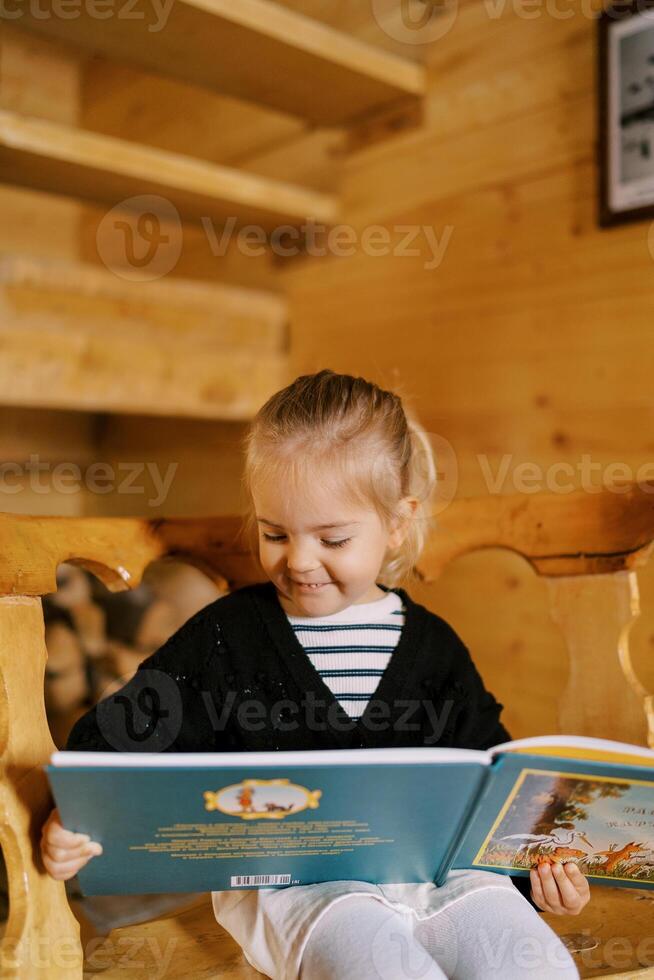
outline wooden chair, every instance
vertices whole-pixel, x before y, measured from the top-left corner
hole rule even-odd
[[[81,564],[114,590],[137,586],[149,562],[169,555],[195,565],[223,587],[235,588],[260,579],[254,560],[239,541],[239,517],[157,520],[36,517],[0,515],[0,742],[4,775],[0,787],[0,840],[9,873],[10,911],[2,944],[2,975],[13,980],[70,980],[102,973],[104,980],[163,977],[193,980],[215,977],[243,980],[259,976],[246,962],[235,942],[215,923],[209,899],[157,920],[113,930],[103,942],[87,944],[84,963],[79,924],[69,907],[64,884],[51,879],[40,864],[39,832],[52,803],[43,766],[54,749],[43,704],[46,652],[40,596],[55,591],[57,565],[64,561]],[[571,672],[558,714],[561,732],[587,734],[654,746],[654,703],[635,676],[629,659],[628,631],[638,612],[637,568],[647,562],[654,540],[654,485],[623,487],[624,492],[518,495],[455,501],[442,511],[417,571],[421,579],[432,580],[457,556],[480,548],[503,547],[522,555],[548,584],[552,613],[566,640]],[[646,891],[595,887],[592,902],[579,918],[547,917],[557,932],[599,942],[596,948],[577,954],[582,976],[654,977],[654,896]]]

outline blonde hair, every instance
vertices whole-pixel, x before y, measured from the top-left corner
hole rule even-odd
[[[325,369],[314,374],[301,376],[267,400],[255,416],[245,437],[245,460],[243,482],[248,505],[242,529],[254,554],[258,557],[258,531],[253,492],[259,481],[284,476],[307,493],[317,475],[325,475],[322,486],[331,483],[352,502],[374,507],[387,528],[397,519],[408,518],[408,530],[401,545],[384,556],[378,579],[391,588],[410,575],[423,549],[432,521],[429,505],[436,482],[436,468],[430,440],[421,425],[405,411],[400,396],[362,378]],[[417,505],[412,515],[399,502],[406,496],[417,498]]]

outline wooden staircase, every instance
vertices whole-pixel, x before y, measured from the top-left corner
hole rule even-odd
[[[130,16],[99,17],[82,3],[73,18],[62,18],[51,0],[37,10],[27,5],[11,26],[75,46],[82,56],[101,55],[296,116],[312,126],[369,127],[376,118],[399,112],[413,120],[426,88],[425,70],[415,63],[378,49],[267,0],[177,0],[168,6],[165,23],[153,23],[155,6],[148,0],[130,6]],[[296,227],[309,219],[329,225],[338,220],[338,201],[330,195],[179,154],[170,153],[44,119],[29,117],[6,110],[0,112],[0,181],[112,206],[136,194],[157,194],[171,200],[184,220],[196,221],[205,216],[220,221],[231,217],[269,229],[288,224]]]
[[[0,53],[19,37],[70,54],[80,99],[73,94],[63,110],[49,106],[47,90],[56,75],[46,71],[41,95],[31,103],[3,95],[30,84],[34,71],[27,53],[23,77],[5,79],[0,56],[0,184],[36,191],[68,201],[98,204],[106,211],[138,209],[138,198],[148,195],[147,209],[163,222],[173,214],[180,240],[185,222],[216,231],[253,226],[266,246],[275,232],[297,232],[310,222],[327,229],[340,219],[337,196],[193,156],[193,149],[171,152],[81,127],[85,66],[94,54],[295,117],[308,127],[343,127],[356,143],[356,134],[392,132],[397,119],[414,122],[426,87],[424,68],[267,0],[182,0],[157,5],[148,0],[130,1],[128,17],[115,7],[109,17],[99,16],[91,4],[81,3],[72,17],[63,16],[54,0],[44,0],[39,7],[23,5],[19,20],[0,10]],[[181,281],[163,270],[167,283],[109,281],[123,273],[109,262],[110,273],[74,261],[54,267],[11,254],[0,265],[0,404],[178,415],[202,418],[247,419],[272,391],[286,383],[286,314],[283,302],[269,294],[216,287]],[[163,327],[163,309],[175,311]],[[199,310],[213,336],[201,329]]]
[[[246,420],[285,381],[287,345],[287,305],[283,298],[269,292],[170,278],[149,282],[131,282],[98,266],[42,260],[24,256],[0,257],[0,385],[2,403],[21,406],[233,420]]]

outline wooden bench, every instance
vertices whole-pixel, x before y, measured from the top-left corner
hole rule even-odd
[[[46,658],[41,597],[56,590],[56,566],[65,561],[83,565],[114,591],[138,585],[148,563],[168,555],[195,565],[223,587],[235,588],[261,579],[255,563],[241,539],[239,517],[161,520],[0,516],[0,741],[3,775],[0,787],[0,838],[9,877],[10,912],[2,942],[2,977],[24,980],[67,980],[100,974],[105,978],[232,978],[238,980],[259,976],[246,962],[236,944],[214,921],[209,898],[158,920],[113,930],[104,941],[87,943],[84,961],[79,922],[69,907],[64,884],[51,879],[40,864],[39,832],[52,803],[43,767],[55,747],[48,728],[43,699]],[[424,580],[435,580],[454,557],[483,548],[505,547],[524,557],[536,573],[547,580],[552,614],[563,634],[569,654],[570,674],[559,708],[559,731],[623,740],[654,747],[654,702],[633,673],[627,635],[639,611],[637,569],[647,561],[654,541],[654,484],[622,487],[623,492],[517,495],[454,501],[443,509],[416,573]],[[595,946],[577,955],[582,976],[654,977],[654,892],[594,887],[592,901],[580,917],[546,917],[560,935],[580,937]]]

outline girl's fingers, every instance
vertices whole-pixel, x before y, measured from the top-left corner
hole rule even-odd
[[[78,845],[82,843],[88,843],[90,839],[89,835],[77,833],[68,830],[58,823],[44,824],[42,834],[43,838],[54,845],[66,847],[70,847]]]
[[[560,914],[563,912],[559,890],[551,868],[549,864],[541,864],[537,871],[545,904],[548,911]]]
[[[43,862],[46,869],[50,875],[58,880],[66,880],[75,874],[88,863],[95,854],[93,853],[86,853],[72,859],[60,860],[54,859],[45,853],[43,856]]]
[[[540,877],[536,869],[532,868],[530,872],[530,878],[533,900],[541,909],[545,910],[546,902],[543,893]]]
[[[91,841],[89,835],[72,832],[62,826],[57,808],[54,808],[43,825],[41,835],[41,853],[44,867],[50,876],[57,880],[65,881],[74,876],[93,857],[102,853],[102,846],[97,842]]]
[[[590,896],[590,888],[587,879],[577,865],[572,862],[563,865],[564,870],[569,879],[572,883],[576,890],[578,895],[583,899],[588,900]]]
[[[54,845],[64,847],[71,847],[90,842],[89,834],[79,833],[69,830],[62,825],[58,809],[54,808],[50,813],[42,828],[41,834],[42,840],[46,841]]]
[[[53,846],[46,842],[42,848],[42,855],[49,857],[54,863],[68,862],[98,855],[102,853],[102,848],[100,844],[96,842],[91,842],[74,848]]]
[[[575,885],[561,864],[555,864],[552,869],[553,877],[559,891],[559,901],[567,911],[577,911],[581,906],[580,895]]]
[[[565,867],[557,863],[552,865],[544,864],[530,872],[533,899],[535,903],[545,911],[555,914],[577,914],[589,900],[590,890],[585,877],[576,865],[570,862]]]
[[[72,856],[81,853],[84,849],[90,847],[91,841],[86,842],[64,841],[47,837],[42,839],[42,850],[49,852],[60,852],[60,858],[66,855]]]

